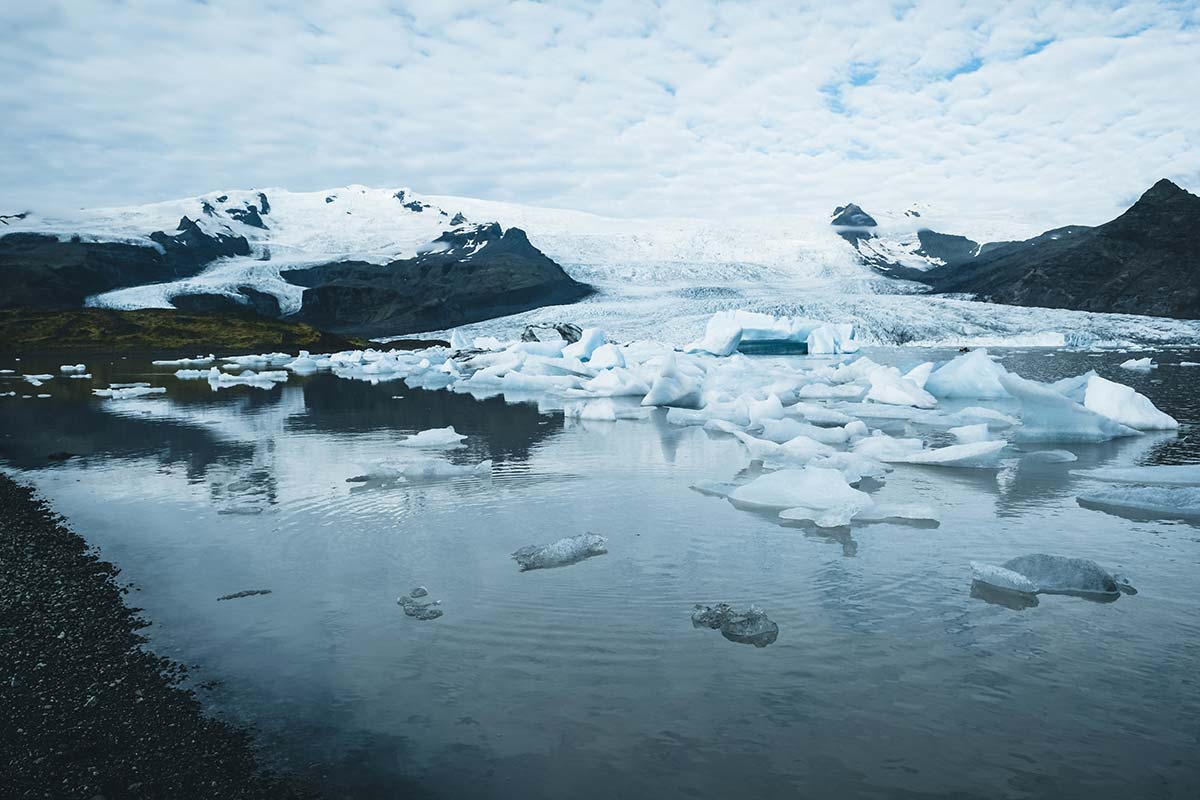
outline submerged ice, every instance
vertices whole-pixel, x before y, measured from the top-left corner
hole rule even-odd
[[[548,544],[526,546],[513,552],[511,557],[518,562],[522,571],[567,566],[591,557],[607,553],[607,537],[586,533],[563,538]]]

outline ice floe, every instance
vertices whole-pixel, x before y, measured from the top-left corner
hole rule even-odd
[[[596,534],[587,533],[563,538],[548,544],[526,546],[513,552],[511,557],[517,561],[522,571],[567,566],[588,558],[607,553],[607,538]]]
[[[59,369],[63,373],[83,373],[87,371],[86,365],[82,363],[78,364],[68,365],[61,365]]]
[[[999,379],[1008,372],[1005,368],[990,358],[986,349],[978,349],[957,357],[937,369],[930,376],[924,387],[933,395],[942,398],[959,398],[994,399],[1007,397],[1009,393]]]
[[[465,446],[462,442],[468,438],[466,434],[458,434],[452,426],[427,430],[416,433],[398,442],[401,447],[441,449],[451,449]]]
[[[429,482],[461,477],[490,477],[493,464],[492,460],[485,460],[475,464],[455,464],[445,459],[429,457],[397,462],[385,462],[375,465],[366,473],[346,479],[350,482],[384,482],[402,480],[410,482]]]
[[[1136,590],[1120,577],[1113,575],[1092,560],[1044,554],[1032,554],[1013,558],[999,566],[972,562],[974,579],[1002,589],[1027,593],[1103,595],[1114,597],[1121,593],[1135,594]]]
[[[148,395],[163,394],[167,391],[165,387],[138,386],[121,387],[115,384],[111,387],[106,389],[92,389],[95,396],[108,398],[114,400],[118,400],[131,399]]]
[[[1076,500],[1080,505],[1105,511],[1122,512],[1152,517],[1172,519],[1200,519],[1200,488],[1189,486],[1135,486],[1113,485],[1100,490],[1079,493]]]
[[[1140,431],[1177,429],[1180,425],[1175,419],[1156,408],[1148,398],[1129,387],[1103,378],[1097,375],[1091,375],[1087,380],[1083,403],[1085,407],[1119,423]]]
[[[1000,452],[1008,445],[1003,439],[998,441],[977,441],[914,452],[892,460],[896,462],[932,466],[971,468],[993,468],[998,466]]]
[[[1008,374],[999,378],[1005,389],[1020,401],[1022,426],[1013,434],[1018,441],[1102,442],[1120,437],[1137,435],[1138,431],[1088,408],[1050,387],[1012,374]]]
[[[1138,371],[1147,372],[1153,369],[1157,368],[1158,364],[1154,363],[1151,357],[1146,357],[1138,359],[1129,359],[1119,365],[1120,368],[1133,371]]]
[[[764,610],[752,603],[747,610],[739,610],[725,603],[721,603],[715,606],[696,605],[691,616],[693,627],[719,630],[724,638],[735,643],[750,644],[760,648],[768,646],[778,639],[779,626],[769,618]]]
[[[1174,486],[1200,486],[1200,465],[1161,465],[1157,466],[1123,467],[1109,467],[1080,470],[1072,470],[1071,474],[1076,476],[1104,482],[1129,483]]]

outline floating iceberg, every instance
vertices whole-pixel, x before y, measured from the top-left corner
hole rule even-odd
[[[999,454],[1008,444],[1005,440],[997,441],[979,441],[920,451],[893,460],[898,462],[921,465],[974,468],[993,468],[997,466]]]
[[[1147,372],[1159,366],[1153,362],[1151,357],[1145,357],[1140,359],[1130,359],[1120,364],[1119,367],[1126,370]]]
[[[569,359],[577,359],[581,361],[586,361],[590,359],[594,351],[605,344],[606,337],[604,331],[598,328],[586,328],[581,331],[580,339],[562,348],[562,357]]]
[[[1001,385],[1021,402],[1022,425],[1014,434],[1019,441],[1099,442],[1125,436],[1137,435],[1138,431],[1085,407],[1050,387],[1012,374],[1000,376]]]
[[[940,514],[938,510],[929,505],[914,503],[876,503],[853,516],[853,522],[880,522],[892,520],[907,520],[921,522],[940,522]]]
[[[925,389],[933,395],[941,398],[967,398],[990,399],[1006,398],[1009,394],[999,379],[1008,372],[1004,367],[991,359],[986,349],[977,349],[953,359],[933,372],[925,385]]]
[[[60,372],[65,373],[82,373],[86,372],[87,368],[85,364],[79,363],[81,364],[67,365],[60,365]]]
[[[719,630],[724,638],[735,643],[751,644],[757,647],[766,647],[777,640],[779,629],[777,624],[769,619],[765,611],[752,603],[746,611],[740,611],[725,603],[721,603],[714,607],[696,605],[691,618],[694,627]]]
[[[518,562],[522,571],[566,566],[591,557],[607,553],[607,539],[603,536],[587,533],[561,539],[549,544],[525,546],[512,553],[512,558]]]
[[[701,394],[704,373],[697,367],[677,360],[674,354],[669,354],[665,359],[648,392],[642,400],[642,406],[674,406],[688,408],[698,408],[702,405]]]
[[[376,465],[367,473],[347,479],[348,482],[393,481],[401,479],[412,482],[427,482],[462,477],[490,477],[493,463],[490,459],[474,464],[455,464],[442,458],[421,458],[415,460],[400,462],[387,462]]]
[[[1101,490],[1079,494],[1076,499],[1081,505],[1107,511],[1130,512],[1170,519],[1186,518],[1191,519],[1200,518],[1200,488],[1189,486],[1114,486]]]
[[[1083,403],[1085,407],[1119,423],[1141,431],[1178,429],[1179,424],[1175,419],[1156,408],[1148,398],[1127,386],[1107,380],[1097,375],[1093,375],[1088,378]]]
[[[781,444],[751,436],[740,430],[735,429],[730,431],[746,448],[752,458],[772,463],[782,463],[800,465],[806,464],[815,457],[832,455],[835,451],[829,446],[805,436],[797,436]]]
[[[1043,450],[1027,452],[1020,457],[1023,462],[1042,463],[1070,463],[1078,460],[1075,454],[1066,450],[1057,449],[1053,450]]]
[[[871,387],[866,396],[867,400],[891,405],[910,406],[926,409],[936,406],[936,398],[912,380],[886,368],[882,368],[869,375]]]
[[[199,355],[192,358],[183,358],[171,360],[155,360],[150,363],[155,366],[173,366],[178,367],[201,366],[206,366],[211,364],[216,361],[215,355],[210,354],[206,356]]]
[[[1032,554],[1011,559],[1000,567],[972,562],[975,579],[1000,588],[1029,593],[1100,595],[1116,596],[1120,593],[1136,594],[1136,590],[1120,577],[1111,574],[1091,560],[1044,554]]]
[[[1200,465],[1162,465],[1158,466],[1096,468],[1084,470],[1072,470],[1071,475],[1106,482],[1146,484],[1170,486],[1200,486]]]
[[[738,505],[752,508],[782,511],[786,510],[789,515],[784,519],[810,519],[822,526],[834,526],[848,524],[840,521],[844,516],[847,522],[852,515],[870,506],[872,502],[869,495],[850,486],[841,472],[834,469],[806,467],[801,469],[784,469],[762,475],[732,491],[728,497]]]
[[[902,461],[907,457],[924,449],[924,444],[920,439],[912,438],[895,438],[877,431],[872,436],[861,439],[852,446],[854,452],[874,459],[884,463]]]
[[[147,395],[162,394],[166,392],[166,387],[133,386],[125,388],[94,389],[93,394],[100,397],[104,397],[115,400],[130,399]]]
[[[458,434],[452,426],[427,430],[416,433],[399,442],[399,446],[417,448],[451,449],[465,446],[462,441],[469,437],[462,434]]]
[[[977,423],[973,424],[950,428],[949,432],[961,444],[967,444],[987,441],[991,438],[988,423]]]

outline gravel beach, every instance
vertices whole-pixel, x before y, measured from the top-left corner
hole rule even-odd
[[[104,560],[30,489],[0,473],[0,798],[284,798],[317,796],[302,784],[262,770],[248,732],[203,714],[195,694],[180,685],[187,668],[141,648],[146,639],[137,633],[149,623],[123,601],[127,592],[117,581],[118,569]]]

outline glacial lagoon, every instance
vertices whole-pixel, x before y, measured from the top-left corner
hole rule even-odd
[[[764,470],[730,433],[670,422],[662,409],[638,419],[580,419],[543,403],[414,388],[399,380],[345,380],[323,371],[268,386],[211,387],[150,364],[153,355],[63,357],[25,354],[1,387],[18,395],[0,398],[0,459],[19,479],[31,482],[134,585],[128,602],[145,609],[151,648],[195,667],[191,678],[208,710],[254,727],[273,764],[314,778],[335,796],[528,797],[946,796],[965,797],[1195,797],[1200,790],[1199,615],[1200,525],[1151,512],[1114,512],[1076,499],[1112,487],[1073,471],[1199,461],[1200,382],[1200,353],[996,349],[1001,365],[1027,378],[1048,381],[1094,370],[1134,388],[1180,422],[1180,429],[1091,444],[1013,444],[987,469],[899,464],[868,488],[877,502],[928,504],[940,521],[885,520],[825,528],[738,506],[698,487],[744,482]],[[1034,552],[1087,558],[1131,581],[1138,594],[1099,598],[1006,592],[973,582],[972,562],[997,565]],[[389,480],[370,477],[373,467],[399,459],[406,436],[450,425],[465,437],[462,447],[438,453],[463,473]],[[761,607],[778,627],[778,637],[758,648],[692,624],[695,606]],[[557,568],[522,570],[513,552],[587,533],[606,538],[605,551]],[[954,349],[870,348],[863,355],[902,368],[956,357]],[[954,443],[947,430],[880,418],[869,427],[936,446]],[[166,392],[124,400],[93,396],[95,387],[138,382]],[[430,620],[404,613],[416,586],[442,614]],[[855,358],[753,357],[805,369]],[[1160,365],[1149,372],[1122,371],[1118,364],[1148,354]],[[69,379],[58,366],[84,360],[92,380]],[[1069,450],[1075,462],[1025,457],[1028,451]],[[56,375],[34,390],[21,373]],[[1005,399],[985,404],[1014,415],[1020,406]]]

